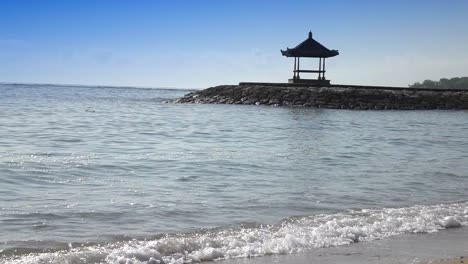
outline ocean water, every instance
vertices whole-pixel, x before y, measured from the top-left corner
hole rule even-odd
[[[335,247],[416,233],[443,232],[447,228],[467,228],[468,224],[468,111],[360,111],[260,106],[171,104],[163,101],[186,94],[186,90],[0,84],[0,263],[187,263],[219,259],[242,258],[313,251],[318,248]]]

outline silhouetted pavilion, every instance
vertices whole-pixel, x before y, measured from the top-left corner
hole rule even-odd
[[[330,50],[322,45],[318,42],[312,38],[312,32],[309,32],[307,39],[294,48],[292,49],[287,48],[285,51],[281,50],[282,55],[288,57],[294,57],[294,71],[293,79],[289,79],[289,83],[304,83],[322,85],[330,85],[330,80],[325,80],[325,58],[333,57],[338,55],[340,53],[336,50]],[[319,58],[319,70],[300,70],[300,57]],[[318,73],[318,79],[300,79],[300,73]]]

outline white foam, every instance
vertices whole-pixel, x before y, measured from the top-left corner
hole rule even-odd
[[[444,218],[443,225],[446,228],[452,228],[461,227],[462,225],[462,224],[457,217],[452,216],[448,216]]]
[[[358,210],[352,210],[335,214],[324,214],[286,220],[279,225],[271,226],[261,226],[246,228],[232,228],[192,234],[178,235],[170,235],[156,240],[120,242],[101,247],[91,247],[73,248],[68,251],[51,253],[31,254],[13,259],[0,260],[1,263],[98,263],[153,264],[157,263],[178,264],[223,259],[249,257],[277,254],[288,254],[307,251],[315,248],[345,245],[358,242],[381,239],[405,233],[415,233],[436,232],[441,229],[464,226],[468,226],[468,203],[460,203],[426,206],[417,206],[402,208],[393,208]]]

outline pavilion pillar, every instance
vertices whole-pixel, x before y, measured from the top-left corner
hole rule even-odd
[[[321,80],[321,71],[322,59],[320,56],[319,61],[319,71],[318,80]]]
[[[300,57],[298,57],[297,60],[297,79],[300,79],[300,73],[299,75],[300,65]]]
[[[296,67],[297,59],[298,58],[294,57],[294,68],[293,75],[293,79],[296,79]]]
[[[325,80],[325,58],[323,58],[323,72],[322,79]]]

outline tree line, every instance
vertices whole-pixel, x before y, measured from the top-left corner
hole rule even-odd
[[[468,77],[456,77],[450,79],[446,78],[442,78],[438,81],[426,80],[421,83],[422,82],[417,82],[411,85],[408,86],[411,88],[429,88],[450,89],[468,89]]]

